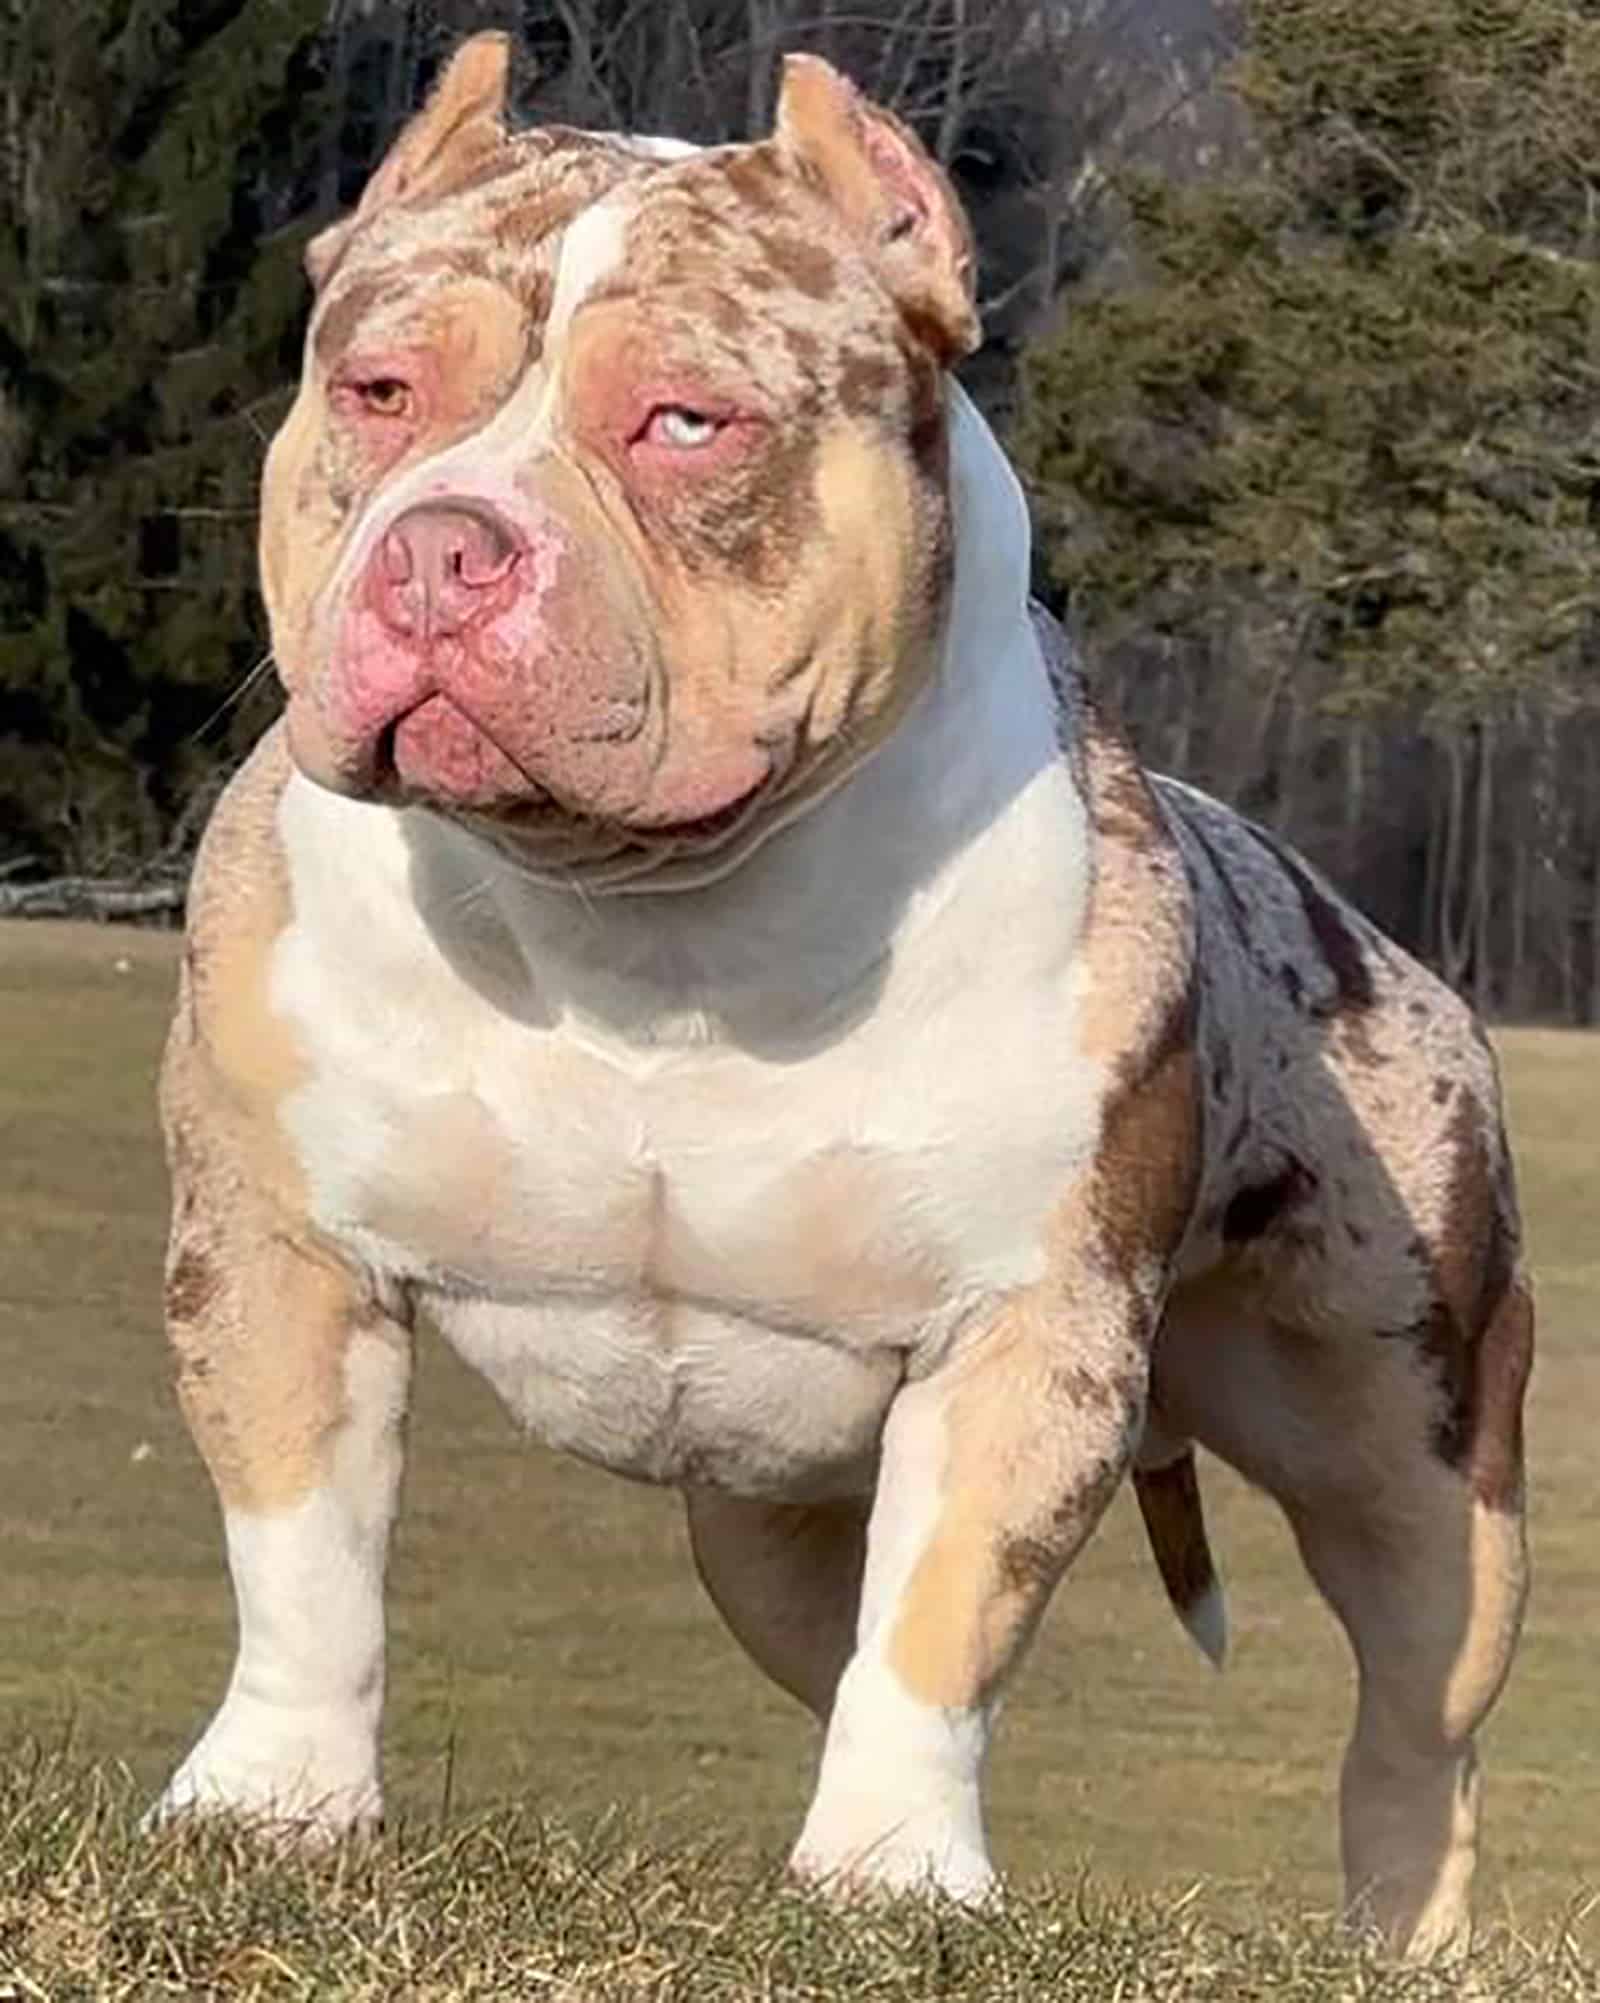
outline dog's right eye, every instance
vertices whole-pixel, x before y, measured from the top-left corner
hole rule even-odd
[[[411,385],[403,378],[390,374],[370,377],[346,377],[335,385],[335,395],[359,413],[387,420],[408,419],[414,412],[415,398]]]
[[[376,415],[387,417],[402,417],[410,414],[413,400],[410,386],[401,379],[393,377],[384,377],[359,385],[359,391],[364,407]]]

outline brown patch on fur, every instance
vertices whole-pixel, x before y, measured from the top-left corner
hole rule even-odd
[[[1079,1473],[1052,1512],[1048,1533],[1004,1532],[999,1539],[995,1559],[998,1593],[990,1612],[989,1659],[1001,1663],[1031,1629],[1082,1540],[1086,1525],[1092,1525],[1104,1511],[1123,1473],[1127,1457],[1121,1447],[1101,1454]],[[986,1695],[1000,1675],[996,1669],[982,1693]]]
[[[851,415],[864,418],[874,416],[884,404],[896,380],[896,372],[888,360],[871,349],[860,352],[847,352],[842,361],[838,378],[838,395],[842,408]]]
[[[1505,1512],[1520,1507],[1523,1483],[1523,1403],[1533,1361],[1534,1325],[1532,1298],[1525,1284],[1517,1281],[1499,1303],[1484,1330],[1477,1347],[1466,1471],[1477,1497],[1487,1508]]]
[[[1102,758],[1092,801],[1092,810],[1096,831],[1102,840],[1142,852],[1155,847],[1166,838],[1147,779],[1129,754]]]
[[[220,1294],[223,1282],[217,1261],[209,1248],[198,1242],[188,1241],[177,1245],[165,1280],[164,1299],[165,1311],[170,1322],[187,1324],[201,1320]],[[185,1162],[192,1160],[192,1150],[186,1146],[182,1154]]]
[[[1201,1093],[1194,1043],[1196,992],[1192,979],[1170,999],[1158,1038],[1130,1064],[1130,1074],[1106,1110],[1089,1199],[1099,1230],[1102,1253],[1118,1273],[1129,1273],[1152,1264],[1164,1268],[1176,1251],[1193,1212],[1200,1179]]]
[[[1518,1240],[1505,1173],[1491,1158],[1479,1109],[1463,1092],[1447,1129],[1452,1161],[1442,1227],[1434,1245],[1421,1248],[1431,1259],[1435,1297],[1415,1336],[1438,1377],[1442,1403],[1434,1428],[1434,1449],[1448,1465],[1465,1470],[1486,1505],[1511,1508],[1520,1492],[1521,1402],[1533,1355],[1531,1301],[1518,1275]]]
[[[842,282],[839,260],[825,245],[814,243],[790,231],[756,232],[754,240],[769,266],[776,272],[783,285],[810,300],[820,303],[834,298]]]
[[[348,347],[357,327],[379,306],[395,294],[394,282],[372,275],[350,281],[318,313],[313,334],[313,348],[325,368]]]
[[[720,166],[729,186],[739,199],[760,212],[773,213],[783,206],[790,178],[769,141],[739,149],[726,155]]]

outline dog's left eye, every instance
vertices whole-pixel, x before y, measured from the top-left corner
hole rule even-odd
[[[694,450],[709,445],[723,428],[723,420],[685,406],[664,405],[652,412],[643,434],[647,441],[681,450]]]

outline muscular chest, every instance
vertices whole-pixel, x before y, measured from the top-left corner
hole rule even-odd
[[[966,880],[923,887],[826,1009],[790,1008],[833,946],[834,877],[818,863],[764,899],[744,882],[698,934],[666,912],[654,941],[626,907],[602,913],[592,934],[566,909],[518,936],[490,917],[471,935],[444,930],[436,914],[479,908],[452,883],[432,883],[433,923],[418,903],[415,857],[369,852],[362,874],[331,869],[332,842],[293,842],[300,918],[275,948],[272,999],[302,1054],[299,1081],[279,1110],[317,1226],[368,1266],[407,1283],[430,1315],[543,1437],[630,1473],[793,1494],[858,1478],[902,1370],[988,1302],[1043,1275],[1048,1221],[1097,1141],[1103,1079],[1080,1057],[1074,941],[1082,906],[1050,843],[1073,800],[1046,796],[961,867]],[[330,809],[314,801],[320,838]]]
[[[1026,1283],[1037,1271],[1044,1218],[1088,1140],[1092,1113],[1071,1070],[1069,996],[1043,988],[979,1005],[976,995],[911,1020],[890,1006],[803,1061],[775,1062],[715,1045],[645,1053],[609,1049],[579,1029],[499,1023],[471,998],[416,995],[383,1037],[350,1054],[326,1046],[287,1113],[321,1226],[388,1272],[513,1303],[549,1298],[638,1300],[680,1310],[709,1310],[853,1345],[903,1344],[951,1302]],[[312,1047],[335,1039],[311,1029]]]

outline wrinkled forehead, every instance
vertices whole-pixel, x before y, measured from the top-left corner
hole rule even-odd
[[[577,307],[637,334],[633,345],[716,380],[747,379],[775,405],[817,394],[852,411],[882,400],[910,361],[895,308],[826,200],[803,181],[771,141],[709,150],[626,184],[573,224],[562,253],[552,335],[565,334]]]
[[[324,283],[313,318],[313,344],[321,360],[342,351],[357,328],[380,338],[388,325],[400,326],[422,300],[468,281],[487,286],[540,319],[548,304],[562,236],[574,218],[633,176],[649,172],[653,155],[625,140],[548,127],[513,137],[469,179],[455,184],[443,197],[419,206],[392,205],[356,230]]]
[[[701,151],[671,142],[545,128],[516,136],[472,181],[424,207],[388,209],[359,231],[328,278],[313,323],[314,348],[324,364],[344,350],[358,328],[367,341],[402,336],[433,299],[490,292],[519,309],[537,346],[564,333],[578,307],[605,303],[623,312],[631,302],[669,333],[674,328],[760,367],[775,344],[803,374],[892,340],[895,317],[824,203],[781,162],[771,142]]]

